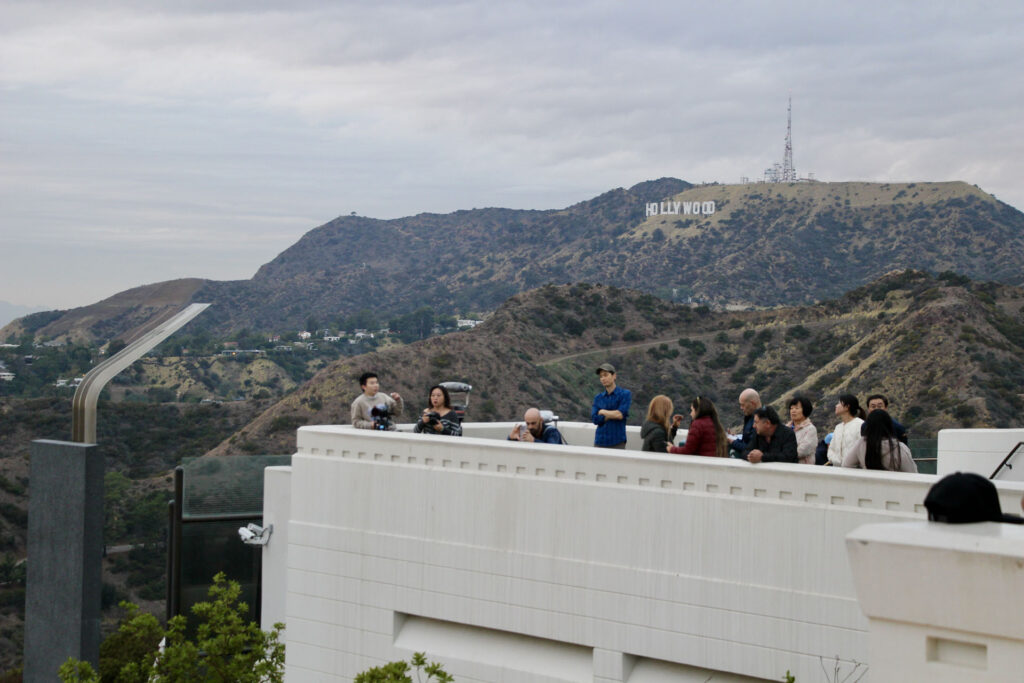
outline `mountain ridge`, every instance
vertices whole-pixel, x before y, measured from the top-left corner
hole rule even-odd
[[[869,183],[692,184],[670,177],[609,191],[560,210],[485,208],[384,220],[357,216],[342,216],[312,230],[245,281],[188,280],[196,289],[178,288],[178,307],[197,300],[215,304],[192,325],[225,336],[242,330],[279,331],[303,329],[310,321],[339,328],[357,311],[371,311],[381,327],[396,316],[426,306],[444,314],[492,310],[514,294],[548,283],[594,282],[644,289],[666,300],[694,300],[718,307],[751,307],[806,303],[837,297],[894,269],[949,270],[975,278],[1024,285],[1018,264],[1024,254],[1024,214],[965,182]],[[100,341],[125,334],[148,305],[137,300],[105,311],[36,314],[0,329],[0,340],[30,331],[43,337],[67,336]],[[716,202],[711,215],[647,215],[647,203]]]

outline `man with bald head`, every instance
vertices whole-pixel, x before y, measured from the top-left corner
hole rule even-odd
[[[562,444],[566,443],[564,439],[557,428],[550,424],[545,424],[539,409],[531,407],[524,414],[525,425],[516,424],[507,440],[515,440],[527,442],[536,442],[554,444]]]
[[[744,417],[743,429],[741,435],[734,438],[730,444],[730,456],[741,458],[745,458],[745,453],[749,450],[757,435],[754,426],[754,414],[762,405],[758,392],[752,388],[745,388],[739,396],[739,405]]]

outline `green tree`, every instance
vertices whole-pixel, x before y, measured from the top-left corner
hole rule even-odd
[[[413,678],[409,676],[410,663],[403,661],[394,661],[380,667],[375,667],[357,675],[354,679],[354,683],[413,683]],[[427,663],[425,653],[414,653],[411,663],[415,673],[417,683],[425,683],[432,680],[441,683],[450,683],[455,679],[444,670],[438,662]],[[421,678],[421,673],[426,675],[426,679]]]
[[[117,631],[104,640],[100,648],[99,678],[102,682],[121,683],[145,683],[151,670],[163,632],[160,623],[154,615],[140,611],[136,605],[128,602],[120,602],[121,607],[127,611]]]
[[[283,682],[284,646],[279,639],[283,624],[275,624],[271,632],[262,631],[256,622],[247,621],[248,605],[239,601],[241,589],[237,582],[227,580],[223,573],[217,573],[209,592],[209,601],[197,603],[191,610],[200,620],[194,641],[186,636],[186,619],[182,614],[172,618],[165,632],[152,615],[139,612],[137,607],[124,602],[128,612],[118,631],[104,642],[101,649],[99,674],[87,663],[69,658],[57,673],[63,683],[176,683],[182,681],[205,681],[211,683],[279,683]],[[161,638],[166,638],[165,649],[158,653],[157,646]]]

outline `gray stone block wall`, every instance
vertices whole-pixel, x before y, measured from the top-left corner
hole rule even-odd
[[[95,444],[38,440],[31,444],[29,492],[28,547],[24,668],[24,682],[29,683],[57,681],[57,669],[69,656],[98,665],[100,626],[104,464]]]

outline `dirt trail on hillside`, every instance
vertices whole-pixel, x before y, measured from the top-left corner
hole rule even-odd
[[[669,337],[634,343],[605,347],[550,358],[534,363],[538,367],[542,367],[556,364],[564,361],[591,355],[604,354],[634,350],[640,350],[668,343],[676,343],[680,337],[679,333]],[[790,328],[800,324],[809,330],[815,331],[838,324],[841,319],[827,319],[805,323],[797,322],[777,325],[765,324],[753,326],[757,328],[772,327]],[[720,329],[685,336],[689,339],[696,340],[712,339],[722,332],[730,330]]]

